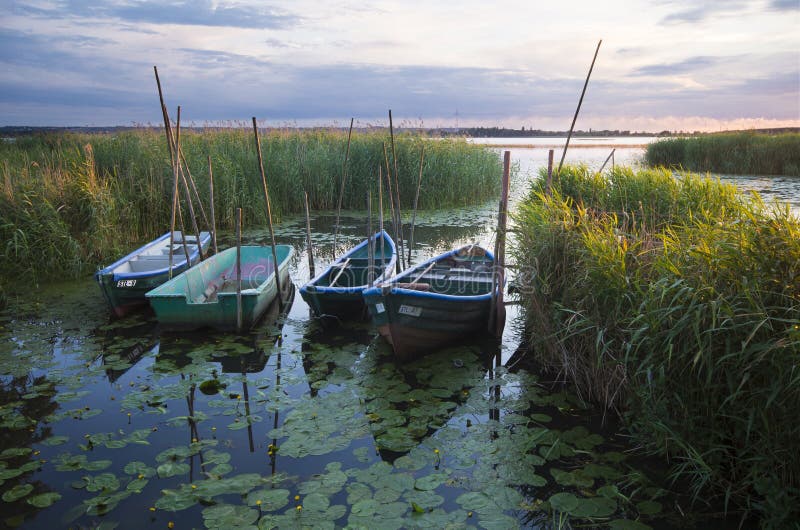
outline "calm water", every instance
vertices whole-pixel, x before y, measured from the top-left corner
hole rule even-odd
[[[8,528],[168,528],[241,528],[356,527],[373,528],[552,527],[572,514],[578,524],[636,519],[654,528],[727,526],[704,515],[707,510],[670,491],[661,471],[630,455],[625,438],[599,426],[599,418],[572,395],[519,368],[520,320],[512,305],[502,341],[485,340],[435,353],[411,365],[396,365],[388,347],[367,323],[326,329],[313,319],[301,298],[295,295],[282,314],[275,306],[260,327],[241,337],[207,332],[179,335],[163,333],[149,312],[111,321],[96,285],[88,279],[40,288],[13,300],[0,317],[0,522]],[[494,200],[479,207],[418,214],[414,263],[463,243],[479,242],[492,249],[496,204]],[[332,248],[331,214],[314,215],[312,225],[317,270],[337,253],[363,239],[366,213],[354,211],[345,217],[337,251]],[[289,219],[276,228],[277,242],[294,244],[297,254],[290,273],[297,287],[309,279],[303,219]],[[527,191],[527,183],[547,159],[547,149],[512,149],[512,158],[519,166],[512,183],[512,205]],[[603,147],[571,151],[569,157],[599,166],[608,155]],[[641,148],[620,147],[615,163],[630,163],[641,154]],[[266,243],[265,229],[246,232],[246,243]]]

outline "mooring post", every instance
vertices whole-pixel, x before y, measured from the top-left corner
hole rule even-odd
[[[242,289],[241,266],[241,243],[242,221],[242,209],[237,207],[235,225],[236,233],[236,281],[237,321],[237,333],[241,333],[243,324],[242,305]],[[276,275],[277,273],[277,266],[276,268]]]

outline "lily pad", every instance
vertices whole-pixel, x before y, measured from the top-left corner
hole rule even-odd
[[[27,503],[38,508],[45,508],[50,506],[56,502],[61,499],[61,494],[54,492],[47,492],[49,493],[44,493],[33,496],[27,499]]]
[[[3,501],[8,502],[13,502],[22,498],[26,496],[33,491],[34,487],[32,484],[19,484],[3,493],[2,497]]]

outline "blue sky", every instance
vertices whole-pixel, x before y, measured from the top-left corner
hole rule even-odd
[[[443,2],[412,0],[292,2],[125,0],[92,3],[79,0],[9,0],[0,16],[0,125],[122,125],[160,123],[160,112],[152,66],[158,67],[171,115],[180,104],[183,118],[194,123],[245,123],[254,115],[267,125],[347,125],[351,116],[360,124],[385,124],[391,108],[397,125],[526,127],[567,130],[597,43],[603,41],[576,127],[580,129],[673,130],[713,130],[800,125],[800,0],[659,0]]]

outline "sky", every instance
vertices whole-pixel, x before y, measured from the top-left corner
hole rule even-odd
[[[491,126],[553,130],[568,130],[598,43],[602,41],[575,129],[701,131],[800,126],[800,0],[567,0],[431,1],[417,0],[339,1],[117,0],[94,2],[79,0],[4,0],[0,16],[0,125],[71,126],[156,125],[162,121],[153,69],[157,65],[168,109],[173,119],[180,104],[183,124],[247,125],[254,115],[263,126],[347,126],[353,117],[357,126],[386,125],[390,108],[395,126],[450,127]]]

